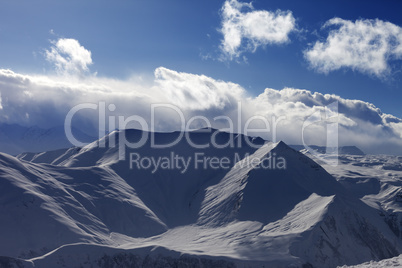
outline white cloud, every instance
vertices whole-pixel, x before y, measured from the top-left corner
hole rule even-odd
[[[300,144],[301,143],[302,125],[309,116],[320,110],[325,106],[329,107],[334,102],[338,103],[339,121],[339,143],[342,145],[356,145],[368,152],[375,153],[400,153],[402,149],[402,140],[399,138],[402,133],[400,127],[401,119],[395,117],[391,115],[384,114],[376,107],[372,104],[359,100],[354,100],[344,99],[336,95],[324,94],[298,89],[286,88],[280,91],[273,89],[267,89],[255,99],[254,106],[267,117],[274,116],[284,116],[287,118],[281,124],[278,135],[287,141]],[[308,143],[315,144],[325,144],[325,127],[316,125],[306,130],[308,134],[307,139]]]
[[[89,72],[89,67],[92,63],[91,52],[80,45],[78,41],[74,39],[61,38],[56,41],[52,41],[53,46],[48,50],[45,51],[45,55],[47,60],[55,65],[56,71],[61,74],[76,75],[81,75],[85,73]]]
[[[237,84],[218,80],[205,76],[179,72],[160,67],[155,70],[155,78],[151,81],[142,81],[134,76],[125,80],[89,76],[78,79],[61,76],[47,76],[19,74],[8,70],[0,70],[0,90],[3,108],[0,112],[0,122],[4,122],[47,127],[63,125],[66,114],[74,106],[81,103],[96,103],[107,100],[106,105],[114,103],[117,109],[113,112],[106,111],[108,115],[128,117],[132,115],[142,116],[149,125],[151,123],[151,104],[171,104],[180,108],[186,119],[196,115],[206,117],[217,128],[229,128],[226,120],[213,120],[217,116],[226,116],[232,120],[236,132],[254,115],[263,116],[270,125],[270,133],[257,133],[268,139],[272,139],[274,120],[280,119],[276,129],[277,139],[281,139],[290,144],[301,144],[302,130],[303,124],[307,118],[317,112],[323,111],[323,107],[338,101],[339,121],[339,142],[343,145],[356,145],[370,153],[400,153],[402,149],[402,120],[391,115],[384,114],[372,104],[358,100],[350,100],[334,95],[316,93],[306,90],[287,88],[281,90],[267,89],[256,98],[247,96],[245,89]],[[179,130],[181,126],[178,115],[167,109],[159,109],[156,114],[154,125],[156,130],[162,131]],[[98,111],[88,109],[76,115],[74,124],[84,130],[92,125],[95,130],[98,124]],[[306,128],[306,143],[322,145],[326,142],[326,126],[318,124]],[[249,127],[258,128],[263,127],[262,120],[255,120]],[[202,126],[201,121],[197,121],[191,127]],[[236,105],[241,102],[241,109]]]
[[[197,75],[185,73],[181,73],[161,67],[155,70],[155,82],[157,86],[167,98],[172,103],[184,109],[191,110],[197,110],[216,109],[223,110],[226,106],[235,105],[237,101],[242,99],[243,95],[245,94],[245,90],[237,84],[229,82],[219,81],[203,75]]]
[[[225,57],[231,60],[239,57],[244,51],[253,52],[260,46],[271,44],[281,44],[289,41],[289,33],[295,30],[295,19],[290,11],[281,11],[271,12],[263,10],[254,10],[252,3],[243,3],[236,0],[226,0],[222,8],[222,26],[221,31],[224,37],[221,44],[221,49]]]
[[[327,28],[333,26],[339,27],[337,29],[331,30],[325,42],[317,41],[312,48],[305,51],[305,57],[313,68],[320,72],[327,73],[344,67],[361,72],[381,77],[388,74],[390,70],[389,61],[402,58],[402,28],[392,23],[379,20],[357,20],[354,22],[337,18],[333,18],[323,26]]]

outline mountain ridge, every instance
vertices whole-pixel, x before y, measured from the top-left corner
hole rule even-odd
[[[189,146],[188,141],[181,140],[172,147],[154,149],[148,144],[138,148],[124,147],[125,159],[120,159],[119,146],[101,148],[99,144],[118,144],[123,137],[132,143],[145,134],[137,130],[126,130],[112,132],[104,138],[85,147],[66,149],[48,156],[49,163],[33,163],[47,153],[30,156],[31,162],[0,153],[0,183],[8,187],[0,187],[2,204],[1,215],[9,215],[11,211],[28,218],[38,229],[34,232],[39,238],[12,240],[13,228],[18,228],[32,234],[22,219],[15,222],[11,216],[0,224],[0,229],[8,240],[0,250],[0,255],[28,260],[39,265],[57,266],[56,261],[70,262],[62,245],[73,244],[67,248],[70,254],[83,250],[79,243],[86,243],[92,249],[86,253],[95,267],[103,253],[98,251],[102,246],[122,250],[128,254],[125,258],[144,258],[152,253],[147,248],[164,248],[165,257],[178,252],[194,257],[199,262],[201,258],[225,260],[235,265],[247,265],[251,266],[274,265],[279,267],[311,265],[318,267],[333,267],[344,264],[356,264],[367,260],[393,257],[401,252],[401,241],[396,237],[374,209],[368,206],[349,192],[319,165],[305,155],[292,149],[283,142],[265,142],[241,135],[226,133],[208,133],[192,132],[187,135],[197,144],[202,145],[215,137],[221,145],[231,140],[245,142],[240,146],[221,148],[209,147],[195,149]],[[184,173],[176,169],[162,169],[153,174],[151,169],[130,169],[130,153],[140,154],[142,159],[149,157],[168,157],[172,151],[183,157],[193,157],[195,153],[201,153],[206,157],[231,158],[238,154],[242,155],[236,163],[231,162],[227,169],[218,169],[190,166]],[[55,231],[63,234],[62,228],[67,228],[71,234],[71,240],[66,239],[52,240],[51,228],[40,228],[41,221],[48,222],[51,217]],[[171,142],[179,133],[168,134],[160,133],[154,137],[158,143]],[[285,166],[278,165],[281,156],[285,161]],[[277,159],[276,166],[271,164]]]
[[[6,153],[13,155],[17,155],[26,152],[32,152],[36,153],[53,150],[72,147],[72,145],[66,137],[64,126],[53,127],[48,129],[41,128],[37,126],[26,127],[15,124],[0,123],[0,151]],[[71,130],[74,135],[80,142],[87,143],[94,141],[96,138],[90,136],[78,129],[73,127]]]

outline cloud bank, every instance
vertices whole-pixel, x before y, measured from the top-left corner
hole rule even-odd
[[[254,10],[252,3],[243,3],[236,0],[226,0],[221,10],[222,22],[222,26],[220,30],[224,37],[221,44],[221,49],[225,58],[231,60],[239,57],[244,52],[255,52],[258,47],[271,44],[281,44],[289,41],[288,35],[296,29],[295,19],[290,11],[284,11],[278,10],[275,12],[271,12],[263,10]]]
[[[162,67],[155,69],[155,77],[153,81],[142,82],[134,76],[125,80],[120,80],[90,76],[76,80],[62,76],[46,76],[21,74],[8,70],[0,70],[0,84],[2,103],[0,111],[0,121],[2,122],[49,127],[63,125],[65,117],[69,110],[77,104],[106,102],[106,106],[114,104],[115,109],[106,108],[106,115],[117,120],[118,116],[128,117],[134,115],[144,118],[148,125],[159,131],[181,130],[181,119],[177,113],[177,109],[182,112],[186,121],[194,116],[203,117],[211,122],[213,128],[228,129],[231,125],[221,117],[226,116],[231,119],[235,131],[242,130],[245,124],[249,124],[249,128],[264,129],[268,123],[269,131],[261,131],[255,130],[253,134],[260,135],[267,139],[281,139],[290,144],[302,144],[302,133],[306,143],[322,145],[326,142],[326,124],[312,124],[303,130],[303,123],[313,115],[317,116],[324,111],[324,107],[336,103],[339,115],[336,119],[339,123],[339,144],[344,145],[356,145],[369,153],[389,153],[400,154],[402,150],[402,120],[391,115],[383,114],[380,109],[369,103],[358,100],[348,100],[335,95],[322,94],[306,90],[287,88],[280,90],[268,88],[257,97],[248,96],[245,89],[237,84],[214,79],[206,76],[179,72]],[[75,126],[88,131],[97,131],[99,110],[86,109],[76,115],[73,122]],[[205,120],[199,118],[192,122],[190,128],[205,127]],[[154,123],[151,119],[151,107],[156,104],[164,106],[155,110]],[[166,103],[172,106],[167,108]]]
[[[325,42],[318,41],[309,49],[304,52],[305,57],[311,66],[319,72],[326,73],[343,68],[349,68],[353,70],[379,77],[387,76],[390,71],[389,61],[402,58],[402,28],[389,22],[385,22],[378,19],[374,20],[357,20],[354,22],[337,18],[333,18],[324,25],[324,28],[335,27],[337,28],[330,31]]]
[[[369,153],[385,153],[402,154],[402,120],[394,116],[382,113],[380,109],[369,103],[359,100],[344,99],[339,96],[319,93],[301,89],[287,88],[280,90],[267,88],[257,97],[249,96],[243,87],[235,83],[215,79],[207,76],[175,71],[162,67],[157,68],[154,72],[154,78],[148,81],[134,75],[122,80],[90,75],[88,66],[92,63],[91,53],[73,39],[59,39],[46,54],[48,60],[52,59],[59,73],[52,75],[21,74],[5,69],[0,69],[0,122],[47,128],[63,125],[66,117],[71,110],[78,105],[91,104],[74,115],[72,123],[76,127],[95,137],[100,129],[103,134],[116,128],[134,127],[146,130],[169,131],[210,127],[252,135],[257,135],[274,141],[283,140],[289,144],[305,144],[326,145],[331,123],[338,123],[339,145],[356,145]],[[143,124],[137,120],[130,120],[133,116],[143,119]]]

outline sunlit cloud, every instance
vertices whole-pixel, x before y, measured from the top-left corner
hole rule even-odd
[[[186,110],[197,110],[216,109],[223,110],[227,106],[235,104],[237,101],[242,99],[245,94],[245,90],[239,85],[234,83],[221,81],[202,75],[197,75],[186,73],[181,73],[161,67],[155,70],[155,83],[158,88],[166,97],[168,101]]]
[[[392,23],[379,20],[356,20],[355,22],[338,18],[333,18],[324,25],[324,28],[337,27],[330,31],[327,38],[324,42],[318,41],[309,49],[304,52],[306,58],[312,67],[319,72],[326,73],[343,68],[349,68],[353,70],[379,77],[387,76],[390,71],[389,61],[402,58],[402,28]]]
[[[222,27],[220,30],[224,37],[221,44],[221,49],[225,59],[232,60],[239,57],[244,52],[255,52],[258,47],[273,44],[282,44],[289,41],[289,34],[296,29],[295,19],[290,11],[284,11],[278,10],[273,12],[262,10],[255,10],[251,3],[245,3],[234,0],[226,0],[221,10],[222,22]]]
[[[81,45],[77,40],[68,38],[61,38],[56,41],[52,41],[52,45],[50,49],[45,51],[46,60],[55,65],[56,71],[60,74],[77,75],[81,75],[89,72],[89,66],[93,64],[91,56],[91,52]]]

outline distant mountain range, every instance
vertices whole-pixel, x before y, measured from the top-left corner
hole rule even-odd
[[[69,148],[73,146],[66,137],[63,125],[49,129],[40,128],[36,126],[26,127],[14,124],[10,124],[0,123],[0,152],[10,154],[14,156],[23,153],[34,153],[50,151],[61,149]],[[344,154],[365,155],[360,149],[355,146],[340,146],[337,148],[328,148],[324,146],[310,145],[310,148],[318,153],[333,153]],[[72,132],[77,140],[83,143],[91,143],[97,139],[88,135],[76,128],[72,128]],[[290,147],[296,150],[303,150],[306,148],[302,145],[290,145]]]
[[[41,267],[276,267],[332,267],[394,257],[402,253],[402,241],[394,224],[399,224],[402,211],[397,200],[398,192],[389,192],[391,185],[401,185],[402,171],[398,171],[399,158],[372,158],[361,155],[344,155],[339,171],[329,166],[330,173],[308,157],[308,152],[298,152],[282,142],[275,143],[242,135],[220,132],[216,130],[187,132],[188,139],[183,138],[170,148],[155,148],[151,143],[151,134],[156,144],[166,144],[175,140],[181,133],[152,133],[135,130],[113,131],[102,139],[81,148],[76,147],[35,154],[21,154],[16,158],[0,152],[0,257],[0,266]],[[388,180],[381,181],[371,174],[366,175],[385,188],[367,188],[366,192],[358,191],[358,183],[364,186],[377,185],[372,181],[367,184],[363,177],[352,186],[355,176],[363,176],[361,166],[374,164],[373,172],[388,174]],[[126,144],[139,141],[145,136],[145,143],[137,148],[116,146],[123,140]],[[378,205],[382,203],[395,209],[389,212]],[[388,169],[381,171],[379,161],[386,162]],[[212,139],[221,146],[209,146]],[[395,214],[393,222],[389,213]],[[339,172],[336,180],[332,175]]]
[[[41,152],[64,148],[68,148],[73,146],[66,137],[63,126],[46,129],[40,128],[36,126],[26,127],[14,124],[10,124],[0,123],[0,151],[8,154],[15,155],[25,152]],[[89,143],[97,139],[90,136],[73,127],[72,132],[77,140],[84,143]]]

